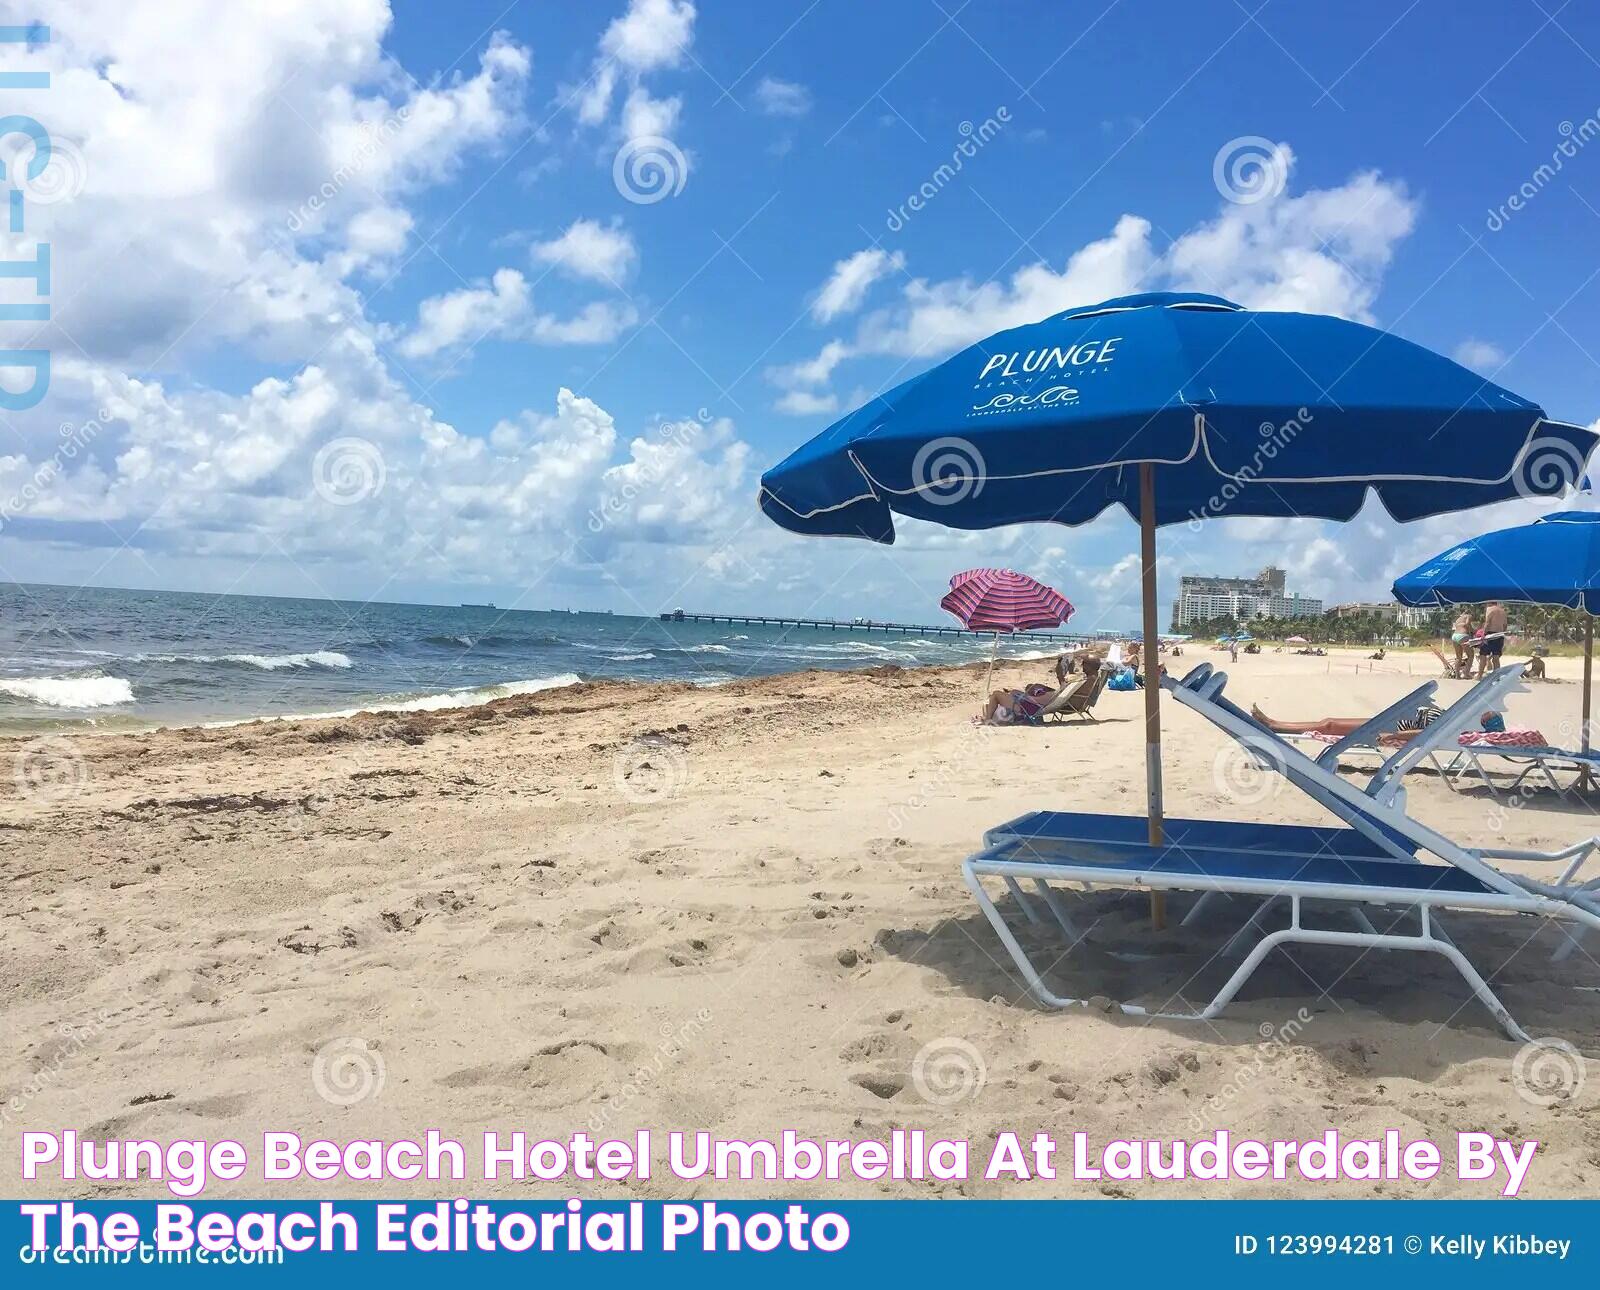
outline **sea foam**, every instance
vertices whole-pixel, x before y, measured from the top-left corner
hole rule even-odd
[[[0,679],[0,693],[43,706],[71,709],[89,709],[133,702],[134,696],[131,684],[123,678],[99,676],[78,677],[44,677]]]

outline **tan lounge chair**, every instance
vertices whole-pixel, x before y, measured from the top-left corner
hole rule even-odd
[[[1445,676],[1451,679],[1470,679],[1472,674],[1470,664],[1459,671],[1454,661],[1446,656],[1435,643],[1429,641],[1429,647],[1442,666]]]
[[[1042,721],[1054,717],[1058,722],[1069,716],[1097,721],[1092,710],[1109,681],[1112,669],[1103,665],[1092,678],[1086,678],[1071,689],[1060,692],[1038,712],[1038,719]]]

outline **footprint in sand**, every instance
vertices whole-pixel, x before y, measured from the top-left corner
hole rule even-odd
[[[513,1091],[518,1108],[553,1109],[573,1106],[593,1100],[595,1090],[616,1086],[621,1067],[605,1044],[582,1037],[553,1042],[522,1059],[472,1066],[447,1074],[437,1081],[442,1087],[459,1090],[498,1089]]]
[[[848,1075],[849,1082],[884,1100],[893,1099],[905,1089],[910,1080],[910,1073],[918,1048],[915,1042],[903,1032],[875,1031],[851,1041],[840,1051],[840,1059],[848,1065],[858,1067]]]

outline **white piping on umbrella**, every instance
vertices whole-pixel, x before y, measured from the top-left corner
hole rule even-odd
[[[872,488],[838,503],[801,512],[769,489],[762,488],[760,493],[799,518],[806,519],[846,508],[862,501],[881,500],[884,494],[906,496],[978,481],[1028,479],[1141,465],[1183,465],[1201,451],[1220,481],[1259,485],[1290,484],[1407,482],[1494,485],[1514,479],[1537,438],[1540,426],[1548,425],[1581,431],[1586,427],[1542,417],[1535,420],[1510,469],[1499,477],[1488,478],[1448,475],[1339,475],[1288,477],[1234,474],[1219,466],[1210,450],[1203,414],[1196,413],[1196,439],[1188,455],[1177,459],[1160,457],[1123,459],[1076,467],[1056,467],[1014,474],[952,474],[906,488],[896,488],[875,478],[850,447],[844,452]]]

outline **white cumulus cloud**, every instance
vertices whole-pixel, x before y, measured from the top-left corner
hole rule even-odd
[[[806,115],[812,107],[812,95],[805,85],[768,76],[758,82],[754,96],[758,108],[767,115],[786,117],[798,117]]]
[[[819,290],[811,306],[812,317],[819,323],[828,323],[860,307],[872,285],[890,273],[903,269],[906,260],[902,252],[887,252],[879,248],[867,248],[835,263],[829,277]]]
[[[637,259],[637,249],[631,236],[615,224],[609,226],[590,219],[577,219],[556,239],[534,245],[533,254],[536,261],[557,266],[578,277],[615,284],[627,276]]]

